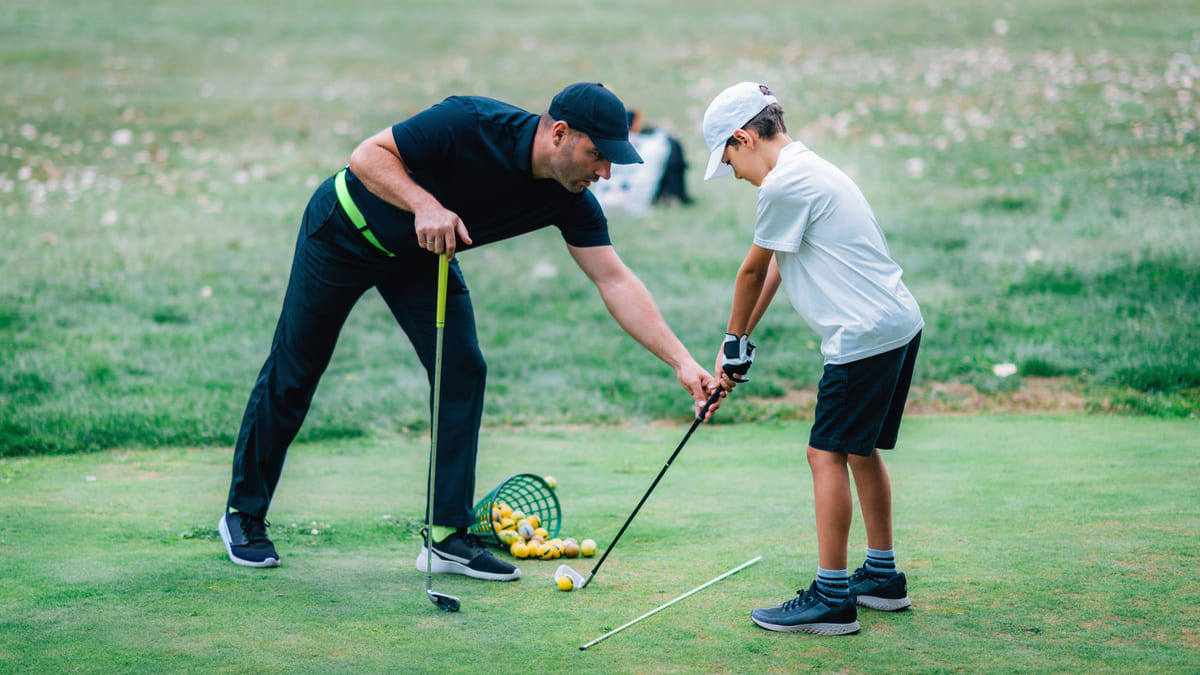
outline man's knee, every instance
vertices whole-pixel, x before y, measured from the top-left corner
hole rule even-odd
[[[459,385],[482,388],[486,382],[487,372],[487,364],[481,352],[477,351],[468,351],[457,355],[451,359],[446,359],[444,363],[443,384],[447,375],[453,376]]]

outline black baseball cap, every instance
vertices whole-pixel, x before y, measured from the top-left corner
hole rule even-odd
[[[639,164],[644,162],[629,140],[629,126],[627,112],[619,98],[601,84],[580,82],[568,86],[552,99],[548,113],[554,120],[566,122],[570,128],[587,134],[603,156],[615,164]]]

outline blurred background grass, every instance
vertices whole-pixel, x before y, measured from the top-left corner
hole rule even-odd
[[[360,139],[452,94],[487,94],[539,112],[565,83],[600,80],[682,141],[691,165],[688,186],[698,205],[661,208],[642,218],[611,214],[616,249],[649,285],[669,322],[702,363],[710,362],[727,319],[733,274],[751,237],[755,192],[733,179],[703,185],[699,116],[716,91],[742,78],[768,82],[784,102],[791,134],[850,172],[868,195],[928,322],[917,383],[957,382],[984,392],[1016,390],[1029,377],[1060,377],[1061,386],[1084,388],[1090,409],[1194,417],[1200,408],[1200,261],[1196,145],[1200,138],[1200,11],[1190,2],[891,3],[861,0],[816,8],[769,0],[748,9],[723,3],[612,2],[608,4],[515,2],[492,6],[458,0],[396,3],[62,2],[50,5],[14,0],[0,12],[0,456],[119,447],[231,443],[277,317],[301,211],[314,185],[342,165]],[[486,424],[641,422],[687,415],[688,403],[668,370],[621,332],[551,230],[463,255],[490,371]],[[372,294],[352,314],[301,439],[346,437],[427,426],[425,376],[382,303]],[[722,421],[807,415],[787,394],[816,384],[822,366],[814,337],[782,299],[761,324],[755,381],[722,413]],[[998,379],[993,364],[1017,363],[1018,376]]]

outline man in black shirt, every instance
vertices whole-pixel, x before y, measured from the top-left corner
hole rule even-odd
[[[472,306],[455,253],[552,225],[557,227],[577,264],[597,286],[610,313],[632,337],[674,369],[677,378],[699,407],[720,385],[690,354],[665,323],[645,285],[620,260],[609,240],[606,218],[588,186],[610,175],[611,164],[642,162],[629,140],[626,110],[618,98],[598,83],[577,83],[562,90],[542,116],[484,97],[452,97],[363,141],[352,154],[347,167],[325,181],[312,196],[302,221],[289,282],[270,353],[251,393],[236,445],[227,509],[217,525],[232,562],[253,567],[272,567],[280,563],[264,521],[288,450],[303,421],[319,380],[331,357],[341,328],[354,304],[370,287],[378,290],[432,378],[435,346],[436,269],[439,253],[452,259],[445,322],[442,392],[432,522],[432,570],[491,580],[519,579],[520,569],[491,555],[467,529],[472,523],[476,459],[487,368],[478,345]],[[424,572],[430,553],[423,544],[416,567]]]

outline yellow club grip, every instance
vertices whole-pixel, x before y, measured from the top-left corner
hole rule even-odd
[[[448,266],[449,262],[445,253],[441,253],[439,257],[437,298],[436,319],[436,324],[438,328],[444,327],[447,295],[448,273]]]

